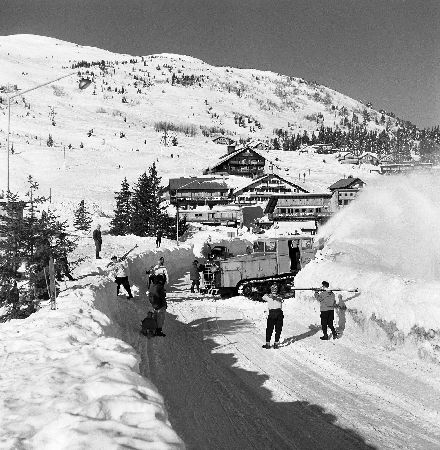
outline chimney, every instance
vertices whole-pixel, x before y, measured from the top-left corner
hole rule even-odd
[[[235,152],[235,144],[232,144],[227,146],[227,150],[228,154],[230,154],[234,152]]]

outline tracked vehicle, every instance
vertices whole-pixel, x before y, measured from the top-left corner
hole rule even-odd
[[[223,296],[230,296],[240,294],[252,297],[262,296],[269,288],[271,284],[276,283],[283,289],[288,289],[293,283],[295,275],[309,262],[313,259],[316,251],[313,247],[313,237],[309,235],[293,235],[295,236],[272,238],[262,238],[255,241],[252,249],[249,248],[247,254],[229,257],[211,259],[206,266],[212,276],[213,286],[216,292]]]

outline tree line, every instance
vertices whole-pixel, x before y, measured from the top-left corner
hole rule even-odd
[[[172,239],[176,239],[176,219],[168,215],[161,201],[161,179],[158,175],[155,163],[148,168],[148,173],[144,172],[131,189],[129,184],[126,178],[122,181],[121,190],[115,193],[116,207],[114,211],[114,217],[111,222],[110,233],[114,235],[122,235],[133,234],[139,236],[156,236],[159,229],[163,236]],[[184,218],[179,221],[179,232],[181,235],[186,231],[188,227]]]

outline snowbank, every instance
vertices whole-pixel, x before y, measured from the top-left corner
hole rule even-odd
[[[57,301],[57,310],[52,311],[46,307],[23,321],[13,320],[0,326],[2,373],[0,389],[2,399],[0,437],[0,448],[36,448],[53,449],[90,448],[184,448],[184,444],[169,424],[162,397],[151,382],[140,375],[140,357],[128,343],[136,336],[139,341],[140,322],[142,318],[137,315],[136,302],[145,303],[145,269],[155,263],[160,255],[164,255],[172,280],[181,276],[193,259],[192,248],[187,245],[159,252],[147,252],[132,256],[128,263],[131,279],[139,296],[133,303],[115,295],[115,285],[106,271],[99,267],[75,285],[60,294]],[[131,333],[131,340],[126,339],[127,333]]]
[[[326,244],[315,260],[305,267],[296,278],[296,286],[319,286],[322,280],[328,280],[332,287],[359,288],[363,294],[350,301],[347,306],[377,320],[392,323],[396,330],[408,335],[414,329],[424,329],[430,337],[440,326],[440,230],[438,226],[440,218],[439,177],[420,176],[383,178],[369,185],[355,202],[341,211],[322,228],[317,237]]]

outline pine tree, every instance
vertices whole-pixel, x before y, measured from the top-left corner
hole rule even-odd
[[[93,220],[92,220],[90,212],[86,208],[84,200],[81,200],[77,209],[74,213],[74,217],[75,217],[73,225],[78,230],[87,231],[91,229],[91,224]]]
[[[129,184],[125,177],[121,185],[121,191],[115,193],[116,195],[116,208],[114,211],[114,217],[111,222],[110,234],[114,235],[127,235],[130,231],[130,224],[132,216],[132,207],[131,200],[132,194],[130,190]]]
[[[57,217],[50,211],[39,211],[39,207],[46,199],[37,195],[38,184],[29,176],[29,189],[26,202],[20,201],[17,195],[8,193],[8,202],[5,206],[5,214],[0,217],[0,253],[2,257],[0,261],[0,303],[10,308],[4,318],[24,318],[34,312],[40,298],[48,298],[47,286],[48,262],[51,255],[56,261],[75,248],[75,244],[67,237],[66,222],[59,222]],[[26,269],[23,275],[17,272],[22,263],[26,263]],[[18,283],[25,280],[27,283]]]
[[[158,176],[155,163],[148,168],[148,176],[146,172],[140,176],[132,194],[132,211],[131,232],[139,236],[154,236],[159,228],[163,229],[163,224],[165,215],[164,208],[160,204],[160,187],[161,177]]]

